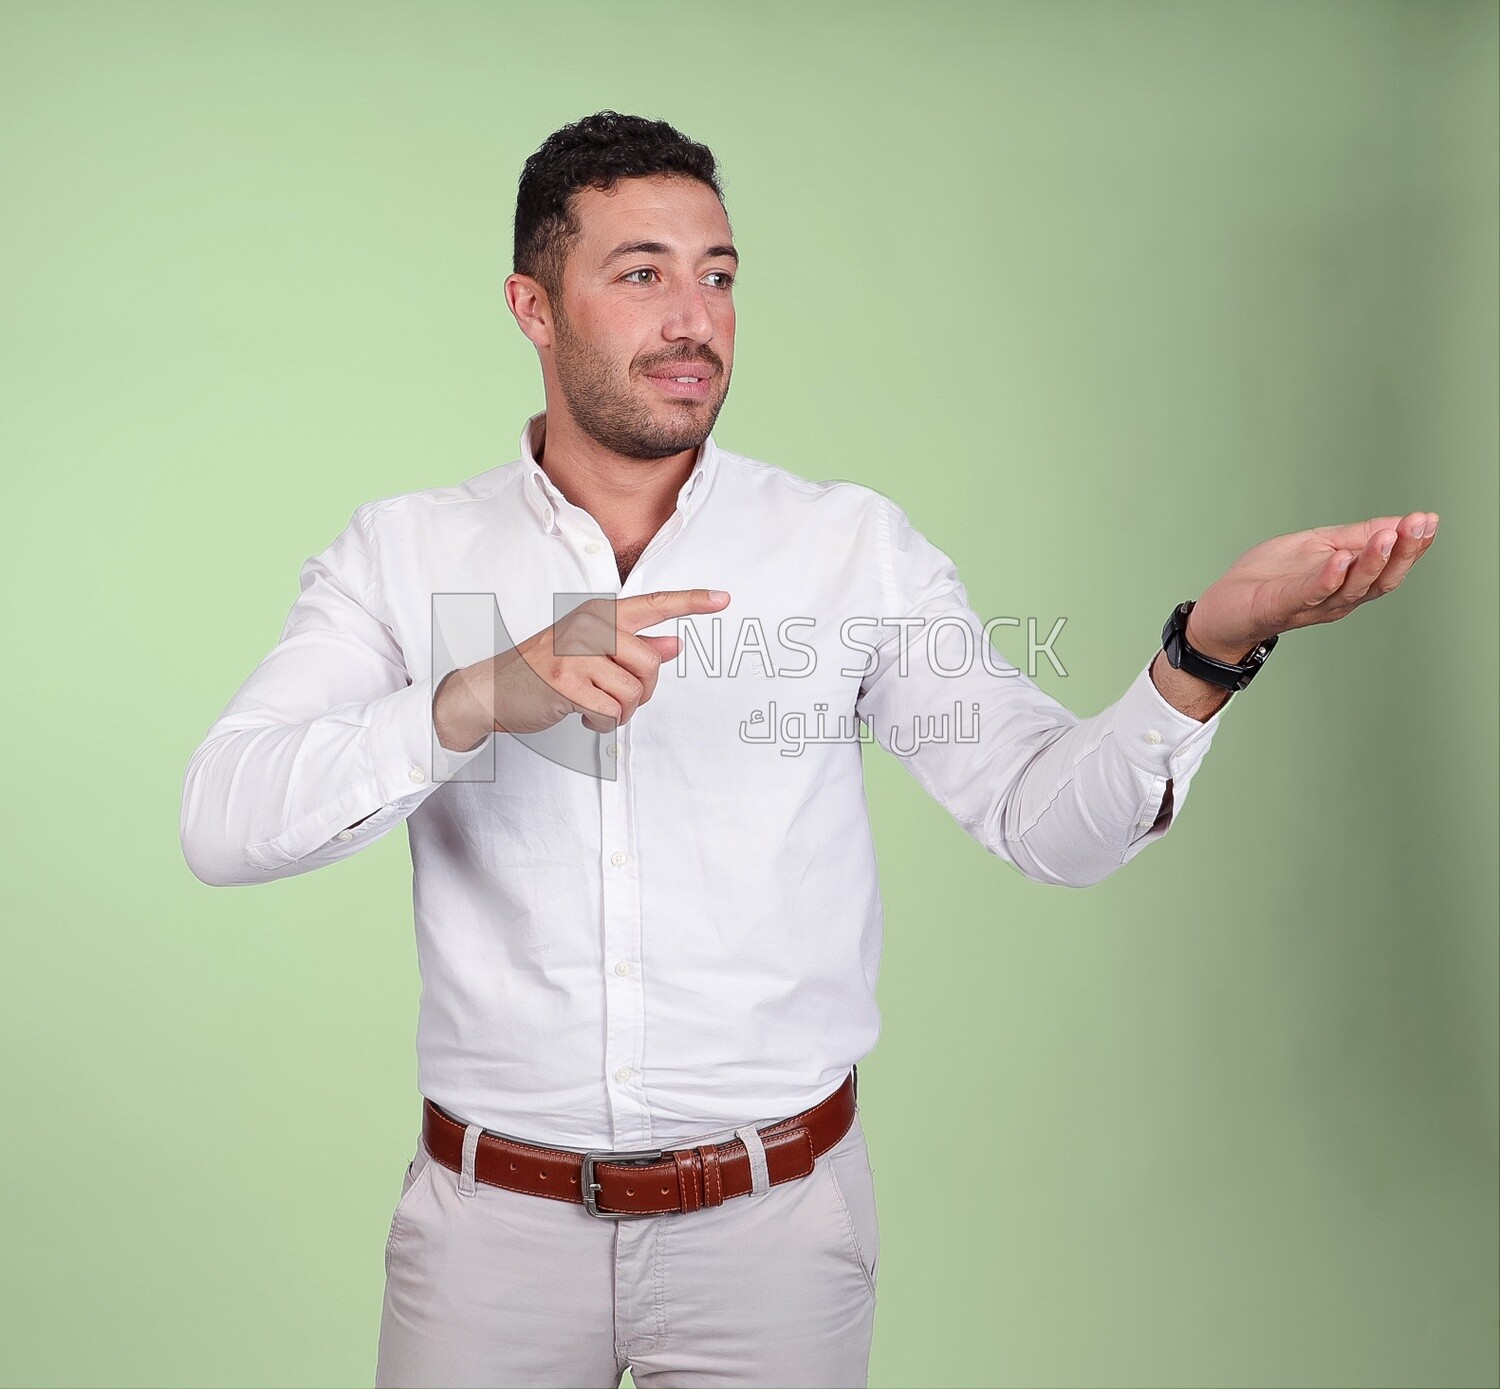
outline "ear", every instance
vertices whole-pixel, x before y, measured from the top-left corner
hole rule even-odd
[[[504,290],[507,303],[524,335],[538,348],[553,347],[553,315],[547,291],[537,280],[524,274],[512,273],[505,279]]]

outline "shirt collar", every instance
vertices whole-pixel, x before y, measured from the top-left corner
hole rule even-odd
[[[565,509],[575,509],[537,462],[535,448],[543,443],[545,436],[545,409],[531,416],[523,428],[520,440],[520,455],[523,474],[523,491],[536,516],[548,530],[558,531],[558,514]],[[678,491],[676,505],[685,517],[694,511],[706,495],[718,467],[719,453],[711,433],[699,448],[693,469]]]

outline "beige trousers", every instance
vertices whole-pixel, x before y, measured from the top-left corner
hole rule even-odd
[[[420,1139],[392,1219],[386,1250],[386,1277],[375,1382],[377,1386],[592,1386],[615,1389],[627,1365],[639,1389],[673,1386],[866,1386],[873,1328],[879,1237],[872,1169],[858,1112],[848,1132],[805,1177],[767,1188],[758,1177],[755,1192],[697,1210],[616,1222],[591,1216],[581,1206],[473,1182],[471,1156],[465,1174],[433,1161]]]

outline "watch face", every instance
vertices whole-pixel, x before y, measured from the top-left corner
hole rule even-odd
[[[1191,602],[1183,602],[1175,608],[1164,626],[1162,634],[1162,644],[1170,665],[1175,669],[1181,669],[1186,618],[1192,607]]]

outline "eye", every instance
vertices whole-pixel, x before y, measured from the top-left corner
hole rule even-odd
[[[655,275],[656,273],[653,269],[647,268],[641,268],[627,273],[621,278],[628,282],[632,281],[632,276],[643,275]],[[642,281],[633,281],[637,283],[645,283]]]
[[[710,272],[710,276],[716,277],[722,282],[719,287],[727,290],[733,287],[735,276],[732,272],[722,271]]]

